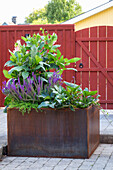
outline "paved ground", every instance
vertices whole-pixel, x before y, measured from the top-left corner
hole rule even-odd
[[[45,158],[19,157],[9,157],[5,156],[1,159],[0,164],[0,170],[11,170],[15,169],[20,170],[28,170],[26,169],[35,170],[87,170],[104,170],[102,169],[109,170],[113,170],[113,144],[100,144],[99,146],[93,154],[89,159],[70,159],[50,158]],[[113,111],[109,111],[109,116],[106,117],[102,112],[100,115],[100,134],[105,136],[113,136]],[[2,110],[0,110],[0,149],[3,145],[4,147],[7,143],[7,118],[7,114],[2,112]]]
[[[104,112],[101,111],[100,114],[100,134],[104,134],[105,136],[105,134],[109,135],[113,135],[113,110],[107,110]],[[108,116],[107,114],[108,112]]]
[[[33,170],[104,170],[113,170],[113,144],[100,144],[99,146],[94,153],[90,158],[91,159],[69,159],[51,158],[40,158],[16,157],[4,157],[2,161],[0,163],[0,170],[14,170],[12,169],[21,170],[28,170],[26,169]]]
[[[7,144],[7,114],[2,112],[4,111],[2,110],[0,110],[0,151],[1,153],[1,150],[2,146],[6,146]],[[0,155],[1,155],[2,154],[0,154]]]

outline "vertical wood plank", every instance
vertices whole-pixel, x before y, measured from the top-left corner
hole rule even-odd
[[[82,71],[82,67],[81,69],[82,73],[82,87],[83,89],[87,87],[88,89],[89,87],[90,80],[89,77],[89,71]],[[86,55],[86,53],[82,48],[82,56],[83,70],[85,68],[89,68],[89,57],[87,53]],[[82,38],[86,38],[89,37],[89,28],[82,30]],[[88,42],[83,42],[84,44],[87,48],[88,50],[89,48],[89,42],[87,41]]]
[[[76,57],[77,57],[81,58],[81,60],[79,60],[76,64],[76,69],[78,70],[79,68],[79,64],[80,64],[82,60],[81,48],[81,46],[77,43],[76,38],[82,38],[82,32],[81,31],[77,31],[76,33],[75,31],[75,53]],[[74,74],[76,75],[76,84],[81,85],[82,83],[82,76],[81,71],[78,71]]]
[[[3,71],[4,65],[7,60],[7,49],[8,51],[7,46],[7,31],[5,30],[1,32],[1,71],[0,69],[1,73],[1,81],[2,83],[5,79],[6,81],[6,79],[3,74]],[[1,103],[3,107],[4,105],[4,97],[6,97],[2,94],[0,97]]]
[[[90,74],[90,90],[93,91],[97,90],[97,71],[91,71]],[[97,41],[94,42],[90,41],[90,50],[91,52],[97,61]],[[91,28],[90,29],[90,37],[97,37],[97,27],[93,27]],[[90,59],[90,68],[96,68],[96,66],[94,62]]]
[[[14,30],[10,30],[12,31],[9,31],[9,48],[12,52],[14,49],[15,38],[15,34]],[[9,53],[9,55],[10,55],[10,54]]]
[[[70,36],[71,40],[71,54],[70,52],[71,58],[72,58],[76,57],[75,52],[75,29],[69,31],[71,31],[71,38]],[[72,65],[73,66],[71,67],[76,69],[76,63],[73,63]],[[77,72],[73,71],[72,72],[72,78],[74,76],[75,78],[75,73]]]
[[[23,34],[23,30],[17,30],[16,33],[16,41],[19,40],[21,40],[21,36],[25,36]]]
[[[0,49],[0,62],[1,60],[0,69],[0,87],[2,87],[2,60],[1,62],[2,58],[2,49],[1,47]],[[2,35],[1,30],[0,32],[0,48],[2,43],[2,41],[1,37]],[[0,89],[0,99],[3,95],[4,96],[1,91]],[[0,102],[0,106],[3,106],[3,103],[1,99]]]
[[[66,57],[66,49],[65,45],[67,45],[65,43],[66,33],[64,28],[62,32],[63,36],[63,42],[62,46],[63,50],[63,56]],[[63,79],[66,80],[66,72],[64,70],[63,75]]]
[[[64,37],[65,33],[63,33],[63,30],[59,29],[58,28],[57,33],[58,38],[56,43],[60,45],[62,45],[58,48],[60,51],[62,56],[63,55],[65,58],[64,45],[65,47],[64,41]],[[67,78],[65,77],[65,73],[61,74],[63,75],[63,79]]]
[[[113,68],[113,41],[108,41],[107,44],[107,68]],[[113,84],[111,84],[108,80],[107,82],[107,100],[113,100]],[[111,26],[107,27],[107,37],[113,37],[113,27],[109,27]],[[113,103],[109,103],[108,105],[107,103],[107,108],[109,109],[113,109]],[[113,71],[111,72],[107,72],[109,76],[113,79]]]
[[[58,30],[57,33],[58,38],[57,43],[58,44],[62,45],[59,47],[59,51],[60,49],[61,52],[63,56],[63,47],[62,49],[63,43],[63,37],[62,30]]]
[[[107,96],[106,91],[106,79],[104,75],[103,76],[102,72],[99,72],[99,94],[101,95],[100,97],[100,101],[101,105],[105,110],[107,106],[106,107],[106,103],[101,103],[101,100],[105,100],[107,99],[106,96],[107,98],[106,94]],[[100,41],[99,44],[99,62],[104,69],[106,68],[106,41]],[[100,39],[102,37],[106,37],[106,27],[104,26],[100,27],[99,28],[99,35]]]
[[[65,46],[65,57],[69,59],[73,58],[72,57],[71,52],[71,46],[73,46],[73,43],[71,43],[71,31],[70,30],[66,30],[65,39],[65,43],[66,41]],[[71,71],[67,70],[65,71],[66,77],[65,76],[66,81],[67,81],[71,82],[73,75],[73,71],[69,70]],[[66,66],[70,68],[71,67],[72,69],[73,65],[73,64],[68,65],[70,66]]]

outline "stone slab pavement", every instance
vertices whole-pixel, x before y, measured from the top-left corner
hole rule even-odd
[[[100,142],[103,143],[113,144],[113,110],[105,110],[105,112],[100,111]]]
[[[3,113],[3,109],[0,109],[0,157],[1,157],[3,149],[3,147],[7,145],[7,113]]]
[[[106,140],[103,142],[106,143],[106,141],[111,141],[112,144],[100,144],[93,154],[89,159],[71,159],[53,158],[44,158],[24,157],[15,157],[3,156],[0,161],[0,170],[11,170],[15,169],[20,170],[28,170],[26,169],[33,170],[87,170],[113,170],[113,142],[112,138],[113,134],[113,111],[108,110],[109,114],[108,116],[104,115],[101,111],[100,116],[100,136],[103,136],[103,139],[106,135],[107,136]],[[2,155],[3,146],[6,146],[7,144],[7,114],[2,112],[4,111],[1,108],[0,113],[0,151]],[[109,137],[111,137],[111,140],[109,140]]]
[[[105,134],[103,135],[108,134],[106,135],[110,134],[108,135],[113,135],[113,110],[105,110],[104,112],[100,111],[100,134]]]

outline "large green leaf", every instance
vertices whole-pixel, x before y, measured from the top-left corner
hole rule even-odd
[[[58,91],[59,91],[59,87],[56,85],[54,85],[55,89]]]
[[[61,99],[57,99],[56,97],[56,101],[60,104],[62,103],[62,100]]]
[[[24,80],[25,79],[29,76],[29,72],[22,72],[22,76]]]
[[[53,72],[47,72],[48,77],[51,77],[53,74]]]
[[[97,94],[98,91],[92,91],[88,93],[90,94],[88,95],[92,96],[96,94]]]
[[[48,107],[55,108],[55,104],[57,103],[53,103],[48,105],[50,106]]]
[[[10,103],[11,99],[11,98],[8,94],[5,98],[4,105],[6,106]]]
[[[45,43],[44,48],[49,49],[50,48],[48,44],[46,44]]]
[[[50,65],[51,69],[55,69],[59,70],[59,66],[54,63],[51,63]]]
[[[56,58],[58,59],[61,55],[60,49],[59,51],[57,48],[57,53]]]
[[[37,52],[37,48],[34,44],[31,48],[31,57],[34,58],[36,56]]]
[[[9,50],[10,54],[11,54],[10,59],[12,62],[16,62],[17,60],[17,59],[14,53]]]
[[[49,101],[45,101],[41,103],[38,107],[38,108],[42,108],[50,106],[49,105]]]
[[[56,56],[54,55],[56,54],[48,53],[48,58],[49,56],[51,60],[52,58],[55,62],[57,60]]]
[[[55,42],[57,41],[57,35],[58,34],[54,33],[52,35],[52,41]]]
[[[26,38],[22,36],[21,39],[24,39],[22,40],[27,41],[27,38]]]
[[[59,70],[59,74],[61,75],[62,74],[64,70],[70,70],[77,71],[77,69],[73,68],[63,68]]]
[[[44,67],[42,67],[44,66],[39,63],[41,65],[38,65],[35,69],[37,70],[41,68],[42,69],[44,70],[42,71],[46,71]]]
[[[88,87],[87,89],[86,87],[83,91],[83,95],[87,97],[88,96],[92,96],[96,94],[97,94],[98,91],[89,91]]]
[[[39,108],[49,107],[54,108],[54,107],[56,103],[54,103],[50,104],[49,101],[45,101],[41,103],[38,107]]]
[[[44,63],[42,64],[48,67],[50,67],[50,65],[45,62],[40,61],[42,62],[39,63]]]
[[[63,82],[68,86],[75,87],[73,88],[80,87],[79,85],[65,81]]]
[[[44,80],[47,84],[48,82],[48,80],[44,79],[46,78],[41,77],[40,79],[44,82]]]
[[[53,93],[53,94],[57,94],[58,95],[59,94],[58,91],[57,91],[53,88],[51,88]]]
[[[8,71],[7,70],[3,70],[3,73],[5,77],[9,79],[13,77],[8,73]]]
[[[50,34],[50,39],[47,40],[49,45],[50,46],[51,46],[55,43],[57,39],[57,36],[54,32],[51,36]]]
[[[44,60],[43,59],[36,55],[35,56],[36,64],[38,65],[40,61]]]
[[[50,96],[47,96],[47,98],[46,96],[44,100],[50,100],[51,99]]]
[[[73,104],[72,106],[71,104],[69,108],[73,111],[75,111]]]
[[[53,51],[57,49],[57,48],[61,46],[62,45],[55,44],[57,45],[53,45],[52,48]]]
[[[23,68],[23,66],[18,66],[14,67],[7,72],[10,74],[14,71],[18,71],[18,72],[22,70]]]
[[[38,50],[41,50],[44,46],[44,42],[42,41],[39,45]]]
[[[66,68],[66,70],[70,70],[77,71],[77,69],[73,68]]]
[[[48,95],[49,94],[43,94],[43,93],[37,97],[41,98],[45,99]]]
[[[60,69],[59,71],[60,76],[61,75],[65,69],[64,67],[63,69]]]
[[[78,58],[77,57],[73,58],[67,61],[67,63],[73,63],[78,61],[82,58]]]
[[[14,54],[16,57],[16,59],[19,63],[19,58],[20,52],[19,54],[17,50]]]
[[[65,61],[64,60],[63,55],[62,55],[59,60],[61,62]]]
[[[10,66],[15,66],[16,64],[12,61],[10,60],[6,62],[4,66],[4,67],[7,66],[12,67]]]

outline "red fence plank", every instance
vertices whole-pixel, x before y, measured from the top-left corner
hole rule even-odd
[[[82,60],[82,54],[81,52],[82,50],[81,46],[77,43],[76,39],[79,37],[82,38],[82,32],[81,31],[77,31],[75,34],[75,55],[76,57],[80,57],[81,59],[81,60],[79,60],[76,64],[76,69],[79,70],[79,66]],[[76,84],[81,85],[82,83],[82,79],[81,75],[82,75],[80,71],[78,73],[78,71],[75,73],[76,77]]]
[[[107,100],[106,87],[107,87],[106,84],[107,79],[106,78],[102,73],[103,72],[99,72],[99,94],[101,94],[100,100],[103,101],[103,100]],[[106,56],[107,58],[106,53],[106,49],[107,51],[106,46],[106,41],[100,41],[99,44],[99,61],[103,68],[105,69],[106,67]],[[101,26],[103,27],[99,27],[99,38],[103,38],[104,37],[105,39],[106,35],[106,26]],[[107,108],[107,104],[105,103],[101,103],[101,105],[103,108]]]
[[[95,71],[91,71],[93,72],[90,72],[90,90],[93,91],[97,90],[97,73],[99,72]],[[96,60],[97,60],[97,53],[98,55],[97,50],[97,45],[98,45],[96,41],[95,42],[91,42],[90,40],[90,50]],[[98,32],[97,27],[93,27],[91,28],[90,29],[90,37],[92,38],[93,37],[97,37],[97,30]],[[93,62],[91,58],[90,60],[90,68],[92,68],[96,67],[96,65],[94,61]]]
[[[72,46],[73,48],[72,44],[74,44],[74,40],[72,39],[74,35],[74,30],[73,32],[68,30],[64,33],[66,33],[65,38],[65,44],[64,42],[65,46],[65,57],[69,59],[73,58],[74,57],[73,50]],[[66,70],[68,71],[65,71],[66,76],[65,77],[66,82],[67,81],[71,81],[73,76],[74,76],[75,72],[71,70],[70,71]],[[69,65],[69,66],[66,67],[74,67],[74,65],[72,64]]]
[[[89,71],[87,72],[88,71],[84,71],[83,73],[82,71],[82,87],[83,89],[87,87],[88,89],[89,87],[89,83],[90,81],[89,76]],[[82,48],[82,58],[83,68],[80,69],[82,70],[84,68],[89,68],[89,57]],[[82,37],[85,37],[83,38],[88,37],[89,37],[89,28],[82,30]],[[89,42],[84,42],[84,44],[89,50]]]
[[[107,53],[107,68],[113,68],[113,42],[108,41],[107,44],[107,50],[108,48]],[[113,98],[113,84],[108,81],[107,82],[107,100],[112,100]],[[113,27],[107,27],[107,36],[109,37],[113,37]],[[113,103],[109,103],[108,105],[107,103],[107,108],[109,109],[113,107]],[[113,80],[113,72],[108,72],[108,74]]]

